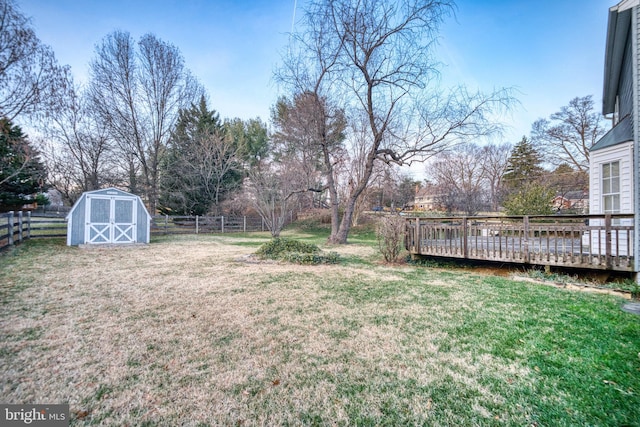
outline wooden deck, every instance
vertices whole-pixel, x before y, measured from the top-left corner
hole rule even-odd
[[[615,214],[609,215],[508,216],[417,218],[407,218],[405,245],[412,255],[480,260],[536,265],[543,265],[605,270],[634,271],[633,214]]]

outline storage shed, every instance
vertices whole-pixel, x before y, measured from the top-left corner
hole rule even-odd
[[[108,188],[83,193],[66,217],[67,223],[67,245],[71,246],[83,244],[118,244],[149,243],[151,218],[140,197],[115,188]]]

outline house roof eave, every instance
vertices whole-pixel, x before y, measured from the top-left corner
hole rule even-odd
[[[631,116],[629,115],[624,117],[611,129],[590,148],[591,152],[618,145],[633,140],[633,130]]]
[[[619,81],[625,50],[625,45],[629,31],[631,27],[631,8],[638,5],[640,0],[624,0],[617,5],[609,9],[609,13],[605,51],[605,59],[603,93],[603,108],[602,112],[605,116],[614,112]]]

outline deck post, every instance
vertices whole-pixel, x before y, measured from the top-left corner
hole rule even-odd
[[[467,237],[468,231],[467,233],[468,227],[468,219],[465,215],[462,220],[462,236],[463,255],[464,259],[468,259],[468,241]]]
[[[421,254],[420,233],[420,218],[416,216],[416,220],[414,234],[414,244],[416,248],[417,254]]]
[[[523,218],[524,237],[523,246],[523,254],[525,264],[530,262],[529,241],[530,225],[529,220],[529,216],[525,215]]]
[[[611,240],[612,232],[611,227],[612,225],[611,214],[606,214],[605,217],[605,265],[607,269],[611,269],[612,263],[612,238]]]

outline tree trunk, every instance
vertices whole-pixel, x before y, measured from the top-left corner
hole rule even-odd
[[[351,223],[354,211],[355,205],[355,198],[350,197],[345,209],[338,231],[330,236],[328,242],[332,244],[346,244],[349,232],[351,227]]]

